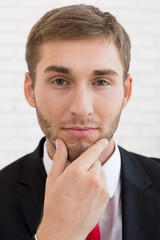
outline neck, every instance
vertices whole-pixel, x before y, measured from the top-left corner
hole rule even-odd
[[[111,156],[115,150],[115,143],[113,137],[109,142],[106,148],[102,153],[99,158],[99,160],[101,163],[102,166]]]

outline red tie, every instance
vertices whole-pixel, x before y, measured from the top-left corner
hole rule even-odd
[[[86,239],[87,240],[100,240],[100,233],[99,228],[99,224],[97,224],[93,230],[89,233]]]

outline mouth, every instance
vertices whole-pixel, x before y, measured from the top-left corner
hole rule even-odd
[[[90,136],[98,130],[98,128],[88,127],[84,126],[86,127],[81,127],[75,126],[77,127],[63,128],[63,132],[64,130],[67,134],[68,135],[70,136],[79,138],[88,137]]]

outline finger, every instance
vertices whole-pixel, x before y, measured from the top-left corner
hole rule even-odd
[[[56,180],[62,173],[64,170],[66,166],[67,160],[67,149],[64,143],[61,139],[57,139],[56,142],[56,149],[53,159],[53,161],[52,165],[48,178],[49,176],[53,179],[51,180]]]
[[[91,173],[101,173],[101,164],[99,160],[96,160],[89,169],[88,171]]]
[[[75,164],[80,164],[80,165],[83,169],[88,170],[92,165],[99,157],[104,150],[106,149],[108,142],[108,140],[103,138],[103,139],[98,140],[96,143],[91,146],[83,153],[82,153],[80,157],[79,156],[75,162]]]

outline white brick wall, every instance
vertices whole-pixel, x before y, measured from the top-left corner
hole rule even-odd
[[[128,149],[133,151],[152,156],[160,157],[160,61],[160,0],[111,0],[113,1],[105,0],[58,0],[0,0],[0,168],[8,164],[17,158],[33,150],[36,146],[42,134],[38,126],[34,110],[29,107],[25,101],[23,94],[23,87],[24,73],[26,70],[26,65],[24,60],[25,44],[28,33],[33,24],[47,11],[53,8],[65,5],[83,3],[96,5],[102,9],[113,13],[127,30],[132,40],[132,52],[131,73],[134,79],[134,88],[131,102],[124,111],[121,120],[120,126],[116,135],[119,144]]]

